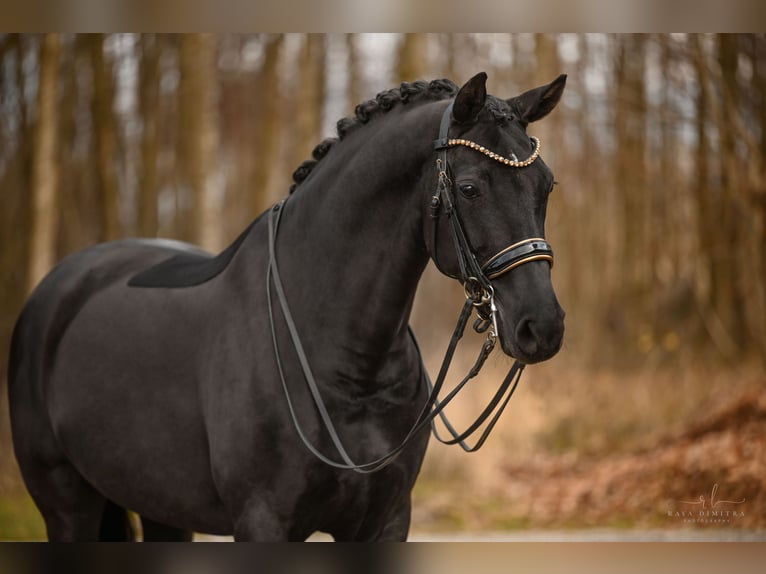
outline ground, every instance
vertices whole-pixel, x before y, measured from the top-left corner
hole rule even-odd
[[[577,449],[566,448],[564,453],[541,449],[517,457],[511,456],[484,474],[480,488],[450,488],[443,472],[439,477],[428,471],[418,486],[414,522],[425,531],[493,531],[509,529],[612,528],[660,529],[724,529],[763,530],[766,537],[766,390],[761,381],[722,401],[702,406],[696,417],[668,432],[655,432],[643,439],[636,437],[618,449],[602,439],[594,440],[601,447]],[[615,425],[605,420],[604,426]]]

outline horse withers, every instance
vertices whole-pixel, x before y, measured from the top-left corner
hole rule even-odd
[[[238,540],[302,540],[321,530],[340,540],[405,540],[410,524],[411,493],[430,438],[423,417],[432,408],[421,358],[408,324],[417,284],[430,257],[444,273],[463,282],[505,353],[526,364],[547,360],[561,348],[564,318],[550,282],[551,250],[544,238],[545,211],[554,176],[539,157],[539,144],[525,129],[554,109],[564,88],[565,77],[507,100],[487,95],[483,72],[459,88],[449,80],[405,83],[357,106],[355,117],[338,121],[338,137],[324,141],[297,171],[289,199],[276,209],[257,219],[217,257],[177,242],[129,239],[97,245],[66,257],[35,289],[16,323],[11,346],[9,389],[14,450],[26,484],[44,518],[50,541],[129,537],[124,508],[144,518],[145,538],[189,539],[190,531],[232,535]],[[328,464],[321,459],[357,461],[361,465]],[[364,462],[386,459],[373,473]]]

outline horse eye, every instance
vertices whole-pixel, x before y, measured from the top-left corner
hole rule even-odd
[[[462,195],[467,198],[475,198],[478,194],[478,189],[474,185],[470,184],[460,184],[459,188]]]

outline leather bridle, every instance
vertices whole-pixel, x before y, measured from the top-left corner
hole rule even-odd
[[[471,148],[505,165],[512,167],[528,167],[539,157],[540,141],[534,137],[535,148],[531,156],[525,160],[510,159],[489,150],[470,140],[449,138],[449,131],[452,121],[452,109],[455,102],[451,102],[442,114],[438,139],[433,142],[436,153],[437,188],[430,202],[432,258],[442,273],[460,280],[465,288],[467,297],[473,300],[475,306],[480,308],[489,304],[493,294],[491,280],[498,277],[527,262],[544,260],[553,266],[553,252],[551,246],[542,238],[529,238],[510,245],[488,259],[483,265],[479,264],[468,239],[459,215],[447,158],[447,149],[460,145]],[[447,272],[438,260],[437,254],[439,219],[443,212],[449,221],[451,235],[457,256],[460,276],[456,276]]]
[[[453,103],[449,103],[442,116],[439,137],[434,143],[438,180],[437,189],[431,200],[432,238],[432,258],[439,269],[446,274],[436,257],[438,219],[443,211],[448,219],[460,269],[460,278],[466,293],[466,300],[453,333],[435,383],[431,383],[413,333],[409,331],[421,361],[422,376],[430,393],[417,419],[399,445],[384,455],[364,463],[357,463],[352,460],[337,432],[319,390],[287,302],[276,258],[276,243],[279,225],[288,197],[276,204],[268,215],[269,264],[266,276],[266,287],[271,336],[280,379],[294,426],[304,445],[321,461],[335,468],[351,470],[363,474],[375,472],[390,464],[426,425],[430,425],[435,438],[445,444],[459,444],[464,451],[472,452],[481,448],[496,424],[518,385],[525,364],[515,361],[487,407],[465,431],[458,433],[442,411],[472,378],[478,374],[495,345],[498,336],[496,308],[491,280],[527,262],[543,260],[553,263],[552,248],[543,238],[527,239],[513,244],[493,256],[483,265],[479,265],[460,221],[447,162],[447,149],[456,145],[467,146],[511,167],[525,167],[534,162],[539,153],[539,140],[533,154],[524,161],[505,158],[469,141],[448,138]],[[328,457],[317,449],[307,437],[297,416],[286,381],[276,331],[272,298],[272,283],[305,379],[323,425],[342,461]],[[459,341],[463,335],[473,308],[479,315],[472,328],[480,333],[487,332],[487,337],[473,366],[465,377],[442,400],[438,399]],[[434,421],[438,415],[452,438],[446,440],[438,433]],[[473,447],[464,442],[481,428],[489,420]]]

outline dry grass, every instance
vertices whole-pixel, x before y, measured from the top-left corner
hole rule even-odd
[[[752,363],[732,368],[669,368],[620,373],[565,370],[566,357],[529,368],[497,431],[482,451],[469,456],[454,448],[432,445],[415,492],[414,528],[422,531],[499,529],[531,527],[648,527],[677,528],[715,525],[766,529],[766,424],[766,374],[761,364]],[[691,522],[668,512],[699,511],[699,506],[678,503],[705,496],[708,511],[715,501],[747,499],[742,505],[717,504],[715,510],[741,510],[745,516],[729,516],[729,522],[703,520]],[[455,418],[467,422],[491,390],[480,389],[480,397],[456,407]],[[711,502],[711,490],[716,483],[719,489]],[[499,381],[501,371],[489,376]]]

